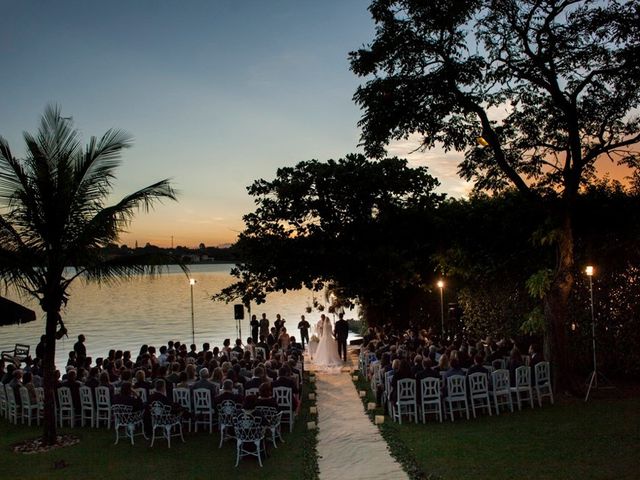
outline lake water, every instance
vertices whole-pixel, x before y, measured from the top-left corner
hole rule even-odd
[[[155,278],[142,278],[113,285],[85,284],[81,279],[71,285],[71,296],[67,306],[62,313],[69,337],[59,341],[56,350],[56,365],[62,368],[80,333],[86,335],[87,354],[93,358],[106,356],[109,349],[130,350],[135,359],[142,344],[160,346],[170,340],[178,340],[191,344],[191,305],[189,280],[178,267],[170,267],[168,271]],[[236,328],[232,304],[211,301],[210,297],[233,282],[233,277],[229,274],[232,265],[224,264],[190,265],[190,276],[196,280],[193,290],[196,345],[200,348],[204,341],[220,347],[225,338],[236,339]],[[312,293],[306,290],[270,294],[264,304],[252,306],[252,312],[259,317],[265,312],[272,325],[278,312],[287,320],[286,326],[289,333],[298,336],[297,323],[303,313],[313,326],[321,314],[315,310],[310,314],[306,314],[305,309],[312,300]],[[36,311],[38,317],[36,321],[22,325],[0,327],[0,350],[12,349],[15,343],[29,343],[33,352],[45,329],[44,315],[36,302],[27,298],[18,298],[9,291],[6,296]],[[248,316],[245,311],[245,319],[241,322],[243,341],[250,335]],[[321,304],[325,300],[321,291],[315,296]]]

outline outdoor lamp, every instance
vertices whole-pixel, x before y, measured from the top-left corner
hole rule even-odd
[[[586,266],[585,272],[587,276],[593,276],[594,272],[594,267],[592,266]]]

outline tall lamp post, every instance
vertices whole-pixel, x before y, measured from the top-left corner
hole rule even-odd
[[[192,334],[192,344],[195,344],[195,333],[194,312],[194,305],[193,288],[196,282],[196,280],[192,278],[189,281],[190,285],[191,305],[191,312]]]
[[[441,329],[443,340],[444,338],[444,309],[443,294],[444,282],[440,279],[437,283],[438,288],[439,286],[440,292],[441,314]]]
[[[593,288],[593,282],[594,266],[586,266],[585,272],[589,279],[590,295],[590,300],[592,332],[593,365],[593,371],[590,377],[588,389],[585,398],[585,403],[588,399],[592,388],[597,388],[597,365],[596,348],[595,325],[594,305]]]

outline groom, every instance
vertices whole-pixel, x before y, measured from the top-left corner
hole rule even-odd
[[[347,360],[347,340],[349,328],[348,323],[343,317],[345,313],[339,313],[339,320],[335,322],[334,330],[334,334],[338,344],[338,353],[345,363]]]

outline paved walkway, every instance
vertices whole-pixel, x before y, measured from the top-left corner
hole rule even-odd
[[[389,453],[387,446],[378,429],[369,419],[365,413],[364,408],[348,372],[333,374],[318,372],[316,376],[316,394],[318,413],[318,447],[320,480],[333,480],[339,478],[347,478],[373,480],[399,480],[408,479],[407,475]]]

